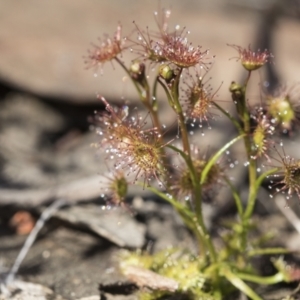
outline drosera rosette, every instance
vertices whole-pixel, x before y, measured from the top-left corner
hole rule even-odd
[[[124,206],[128,190],[128,185],[129,185],[127,177],[126,177],[122,171],[109,171],[108,173],[101,176],[101,197],[107,202],[108,206]]]
[[[166,17],[164,22],[162,22],[163,26],[159,26],[159,22],[157,22],[160,30],[160,35],[163,40],[163,44],[161,50],[162,54],[165,58],[167,63],[171,63],[175,64],[178,68],[187,68],[194,67],[199,65],[204,68],[208,68],[211,64],[214,57],[209,56],[209,49],[203,50],[201,45],[195,46],[190,42],[188,40],[188,35],[191,33],[185,27],[181,28],[180,24],[175,26],[175,30],[171,31],[168,30],[168,25],[167,20],[170,16],[171,11],[167,10],[166,13],[167,17]]]
[[[265,102],[266,110],[270,118],[273,125],[282,130],[282,133],[290,133],[296,125],[300,125],[300,111],[298,102],[300,97],[300,84],[298,83],[290,87],[283,85],[279,87],[271,94],[265,94]]]
[[[202,46],[193,46],[191,42],[189,42],[186,35],[190,32],[185,33],[185,31],[177,31],[180,27],[176,25],[176,31],[168,36],[162,48],[162,54],[168,62],[172,63],[181,68],[186,68],[193,67],[197,65],[201,65],[206,66],[210,65],[210,61],[211,59],[208,55],[210,50],[202,50]]]
[[[211,64],[212,57],[209,56],[209,50],[202,50],[202,46],[193,46],[191,42],[189,42],[187,36],[191,33],[184,28],[181,30],[179,25],[175,25],[175,30],[169,32],[168,20],[172,11],[163,9],[160,13],[156,12],[154,14],[156,18],[156,22],[159,30],[151,33],[148,28],[144,32],[135,23],[137,36],[137,40],[128,39],[133,43],[131,51],[139,54],[139,59],[143,59],[155,63],[164,63],[173,64],[181,68],[187,68],[200,65],[207,67]],[[158,16],[161,14],[162,17]]]
[[[163,186],[163,177],[165,171],[164,160],[165,156],[162,150],[168,143],[164,143],[161,134],[156,127],[149,128],[145,128],[147,123],[144,118],[138,115],[130,117],[127,109],[125,114],[123,109],[117,109],[112,107],[102,96],[98,98],[105,104],[107,112],[99,116],[99,124],[101,128],[97,131],[102,138],[101,143],[105,148],[107,154],[107,158],[113,161],[115,170],[122,171],[128,176],[134,174],[133,184],[142,179],[144,187],[149,185],[153,179],[157,180],[160,186]]]
[[[194,123],[198,123],[201,128],[204,121],[209,125],[209,120],[214,118],[217,115],[211,111],[215,108],[213,102],[214,102],[220,87],[214,92],[209,80],[212,78],[205,79],[208,73],[207,69],[202,77],[201,73],[204,68],[195,68],[195,72],[194,76],[187,70],[183,80],[184,87],[182,89],[183,94],[182,98],[184,113],[187,122],[191,122],[194,127]]]
[[[126,38],[131,44],[129,48],[131,53],[136,54],[135,60],[145,61],[149,61],[154,64],[162,62],[166,60],[162,53],[162,47],[163,41],[157,37],[157,35],[149,32],[149,28],[147,26],[146,30],[141,30],[134,20],[133,22],[135,29],[132,34],[134,38],[130,37],[130,36]]]
[[[88,50],[88,54],[84,57],[85,59],[85,63],[87,68],[93,68],[97,69],[99,66],[101,70],[101,75],[103,72],[103,66],[106,62],[110,62],[118,57],[122,53],[125,48],[125,40],[122,36],[122,28],[120,24],[119,24],[116,31],[112,37],[105,35],[101,40],[99,37],[99,44],[92,44],[92,48]]]
[[[270,162],[271,160],[268,153],[269,153],[270,149],[274,144],[273,136],[275,131],[275,127],[271,123],[264,110],[262,107],[256,107],[250,116],[254,124],[253,128],[252,137],[252,149],[253,153],[251,156],[252,159],[256,159],[264,157]]]
[[[170,187],[171,192],[175,198],[182,202],[191,203],[193,208],[195,205],[195,198],[194,191],[195,189],[191,173],[185,162],[181,161],[182,162],[177,163],[172,178],[172,184]],[[201,196],[203,201],[211,203],[213,202],[215,198],[217,193],[220,189],[215,187],[217,186],[221,187],[222,183],[222,179],[225,175],[225,166],[221,158],[214,164],[213,164],[206,175],[205,179],[201,186],[202,194]],[[200,184],[202,173],[212,155],[209,155],[208,150],[202,154],[198,147],[192,144],[191,149],[192,163],[196,174],[197,180]]]
[[[231,44],[226,44],[229,46],[233,48],[237,51],[239,56],[238,55],[237,60],[241,62],[242,66],[248,71],[250,72],[256,70],[260,68],[273,59],[273,55],[266,49],[262,51],[259,48],[257,51],[253,51],[250,44],[247,49],[240,46]]]
[[[136,22],[133,21],[135,28],[132,34],[134,36],[134,40],[131,36],[126,39],[132,43],[129,50],[133,53],[138,54],[138,57],[134,60],[149,61],[152,63],[159,63],[167,61],[163,55],[162,50],[162,46],[164,42],[164,37],[167,33],[168,25],[168,20],[171,14],[170,10],[163,9],[159,12],[154,12],[155,19],[158,29],[158,31],[149,30],[148,25],[145,30],[140,29]]]
[[[281,193],[285,194],[286,200],[289,200],[295,193],[300,201],[300,159],[297,159],[286,154],[281,142],[282,151],[282,155],[274,146],[274,148],[279,157],[279,159],[273,157],[273,159],[280,163],[280,165],[275,167],[277,168],[277,172],[273,176],[282,178],[281,180],[273,184],[272,188],[276,188],[276,193]],[[271,184],[274,183],[272,179]]]

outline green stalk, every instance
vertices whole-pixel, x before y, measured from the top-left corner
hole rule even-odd
[[[294,251],[285,248],[281,248],[277,247],[279,248],[271,248],[255,249],[248,251],[247,254],[250,258],[251,257],[259,255],[270,255],[287,254],[291,253]]]
[[[213,155],[205,166],[201,174],[200,183],[201,184],[203,184],[205,181],[209,171],[223,153],[231,146],[236,142],[242,138],[245,138],[245,135],[243,134],[233,139],[229,142],[224,145],[220,150]]]
[[[132,81],[135,87],[142,102],[144,101],[143,92],[138,84],[132,77],[129,71],[123,63],[118,57],[115,57],[115,59],[119,64],[128,76]]]
[[[217,262],[217,257],[215,249],[208,231],[204,222],[202,211],[201,190],[201,186],[196,174],[196,172],[190,156],[188,155],[184,152],[174,146],[170,145],[166,146],[180,154],[185,161],[190,171],[191,178],[193,185],[195,189],[196,211],[196,220],[198,225],[196,227],[196,231],[195,233],[199,232],[201,233],[201,237],[203,236],[206,247],[208,250],[212,264]]]
[[[277,273],[274,275],[266,277],[259,276],[245,273],[241,273],[239,272],[234,274],[236,275],[236,276],[244,280],[249,281],[255,283],[266,285],[270,285],[278,283],[284,281],[284,276],[281,272]]]
[[[252,156],[252,144],[251,137],[250,116],[249,111],[247,106],[246,95],[247,85],[251,75],[250,71],[243,87],[235,83],[231,83],[230,90],[231,91],[233,100],[236,104],[237,112],[241,120],[243,125],[244,139],[244,144],[246,152],[248,165],[249,189],[249,194],[247,203],[246,208],[242,217],[242,223],[244,229],[242,235],[242,252],[246,249],[248,226],[249,220],[251,218],[256,201],[257,192],[258,190],[256,186],[257,171],[256,170],[256,160]]]
[[[243,130],[238,121],[233,117],[217,103],[214,101],[212,101],[212,104],[228,118],[237,129],[240,134],[244,133],[243,132]]]
[[[201,186],[197,177],[195,168],[194,168],[191,156],[190,146],[189,142],[187,129],[185,123],[183,112],[179,99],[179,84],[182,71],[182,68],[180,68],[171,86],[171,92],[173,107],[178,117],[179,126],[181,131],[184,155],[182,155],[185,160],[190,171],[194,189],[194,197],[196,209],[197,222],[201,228],[197,228],[197,231],[201,230],[203,234],[207,248],[209,252],[211,261],[215,263],[217,260],[216,252],[207,229],[204,223],[202,212],[202,199]]]
[[[232,272],[228,266],[225,266],[225,267],[221,269],[222,275],[234,286],[245,294],[253,300],[264,300],[259,296],[242,280],[243,278],[238,274],[234,272]]]
[[[174,109],[178,117],[179,126],[181,131],[183,147],[185,153],[187,153],[190,157],[190,146],[188,138],[188,135],[186,127],[183,113],[181,105],[179,99],[179,84],[182,71],[181,67],[179,70],[178,68],[178,73],[175,78],[173,84],[172,82],[171,92],[172,98],[174,105]]]
[[[197,222],[199,225],[199,229],[197,226],[197,231],[201,231],[205,241],[206,246],[209,252],[211,262],[215,263],[217,261],[217,257],[215,249],[208,231],[204,222],[202,210],[202,197],[201,186],[198,180],[195,168],[192,161],[189,141],[182,108],[179,99],[179,84],[182,71],[182,68],[180,68],[172,84],[171,88],[171,92],[172,98],[174,105],[174,109],[177,114],[182,137],[183,149],[185,154],[184,157],[190,170],[193,183],[194,191],[194,199],[195,201]],[[216,277],[218,276],[216,273]]]
[[[225,176],[224,179],[228,186],[230,187],[233,198],[234,198],[238,213],[240,217],[241,219],[243,215],[243,208],[242,201],[238,192],[235,187],[234,187],[229,179]]]
[[[168,89],[164,83],[163,83],[159,77],[157,79],[158,82],[162,87],[163,88],[168,100],[168,102],[170,106],[170,107],[174,109],[174,105],[172,97]]]
[[[157,88],[159,76],[157,76],[153,85],[152,96],[152,101],[151,106],[152,104],[152,109],[156,112],[158,111],[158,107],[157,94]]]
[[[274,168],[272,169],[267,171],[260,175],[257,179],[255,183],[255,190],[256,190],[255,194],[257,194],[258,190],[262,184],[263,180],[267,177],[277,172],[278,172],[279,168]],[[252,213],[253,212],[250,212],[250,216]]]
[[[190,228],[195,234],[198,239],[199,243],[200,250],[204,253],[206,252],[206,248],[205,246],[206,244],[203,231],[198,225],[195,221],[195,215],[186,207],[172,197],[170,197],[163,193],[157,190],[156,188],[149,186],[150,187],[146,187],[155,194],[163,199],[174,207],[179,214],[183,219],[188,228]]]

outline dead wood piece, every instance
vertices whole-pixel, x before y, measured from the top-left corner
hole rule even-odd
[[[177,281],[173,279],[165,277],[154,272],[137,266],[126,266],[124,269],[124,275],[130,280],[136,284],[140,287],[147,287],[154,290],[163,290],[171,292],[175,292],[178,289],[179,285]]]

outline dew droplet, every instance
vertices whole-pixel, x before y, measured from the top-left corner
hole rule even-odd
[[[95,78],[99,76],[97,75],[99,74],[95,73],[93,75]]]

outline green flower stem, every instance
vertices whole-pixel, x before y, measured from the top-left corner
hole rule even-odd
[[[133,79],[129,71],[123,63],[118,57],[115,57],[115,59],[119,64],[128,76],[132,81],[135,87],[142,102],[144,101],[143,92],[137,82],[134,80]]]
[[[178,73],[171,87],[171,92],[172,98],[174,105],[174,109],[178,116],[179,126],[181,130],[182,140],[184,153],[183,158],[184,158],[191,173],[191,176],[194,188],[194,198],[195,202],[196,210],[197,223],[199,224],[199,228],[197,225],[197,231],[200,231],[202,236],[204,237],[205,243],[210,255],[211,262],[214,263],[217,261],[217,257],[215,249],[210,236],[204,222],[202,211],[202,199],[201,186],[197,178],[196,171],[193,165],[191,157],[189,140],[188,139],[188,135],[185,123],[182,108],[179,99],[179,85],[182,69],[179,69]],[[218,275],[216,272],[216,278]]]
[[[237,129],[240,134],[244,133],[243,132],[243,130],[238,121],[233,117],[225,110],[219,105],[214,101],[212,101],[213,105],[227,117],[233,124]]]
[[[168,89],[164,83],[163,83],[159,77],[158,76],[157,81],[162,87],[163,88],[168,100],[168,102],[170,106],[170,107],[174,109],[174,105],[172,97]]]
[[[173,109],[174,109],[178,117],[178,121],[181,132],[184,152],[188,154],[190,157],[190,146],[188,138],[187,127],[186,129],[185,121],[181,105],[179,99],[179,84],[181,76],[182,71],[181,67],[179,70],[178,68],[178,73],[175,78],[174,81],[171,86],[171,92],[172,98],[174,105]]]
[[[244,86],[246,87],[250,79],[252,71],[250,70],[249,69],[248,73]]]
[[[279,248],[271,248],[255,249],[248,251],[247,254],[250,257],[261,255],[271,255],[286,254],[291,253],[294,251],[285,248],[281,248],[277,247]]]
[[[249,187],[250,185],[249,191],[249,195],[247,205],[244,214],[243,218],[245,223],[249,223],[248,222],[252,215],[256,201],[257,196],[257,192],[258,190],[256,186],[256,161],[249,156],[248,155],[249,163]],[[249,142],[245,140],[245,145],[248,146]]]
[[[187,130],[181,105],[179,99],[179,85],[182,69],[179,69],[178,73],[171,87],[171,92],[172,98],[174,105],[174,109],[177,114],[178,118],[179,126],[181,130],[182,140],[184,153],[183,157],[185,160],[190,171],[194,189],[194,197],[196,209],[196,216],[197,222],[200,226],[197,226],[197,232],[199,231],[203,237],[210,256],[211,262],[214,263],[217,261],[217,257],[215,249],[208,231],[204,222],[202,208],[202,199],[201,186],[198,180],[194,166],[191,157],[190,147]],[[218,275],[216,272],[216,278]]]
[[[173,206],[179,214],[183,219],[188,228],[190,228],[195,234],[198,239],[199,243],[200,250],[204,253],[206,253],[206,246],[205,248],[206,243],[203,231],[195,221],[195,215],[186,207],[172,197],[170,197],[164,193],[161,192],[152,186],[146,187],[155,194],[163,199]]]
[[[234,187],[229,179],[225,176],[224,179],[228,186],[230,187],[233,197],[234,198],[238,213],[240,217],[241,219],[243,215],[243,208],[242,201],[238,192],[235,187]]]
[[[155,80],[153,85],[152,96],[152,104],[151,102],[152,108],[155,112],[158,111],[158,107],[157,94],[157,88],[159,77],[157,76]]]
[[[256,189],[258,190],[261,185],[263,180],[267,177],[278,172],[279,168],[275,168],[271,169],[265,172],[258,177],[256,181]]]
[[[237,112],[243,124],[244,140],[244,144],[246,152],[248,165],[249,189],[249,194],[247,203],[246,208],[242,217],[242,224],[244,229],[242,235],[242,251],[246,250],[248,227],[249,219],[251,218],[256,201],[257,196],[256,177],[257,179],[256,160],[252,156],[252,142],[251,137],[250,116],[249,111],[247,106],[246,95],[247,85],[250,78],[251,72],[249,72],[247,79],[243,87],[235,83],[231,83],[230,90],[232,93],[232,98],[236,104]]]
[[[210,170],[217,161],[222,154],[231,146],[236,142],[242,138],[245,138],[245,135],[243,134],[233,139],[229,142],[224,145],[218,152],[213,155],[205,166],[201,174],[200,182],[201,186],[205,181]]]
[[[259,276],[250,274],[237,272],[235,275],[243,280],[249,281],[255,283],[266,285],[271,285],[284,281],[285,279],[284,275],[280,272],[279,272],[274,275],[266,277]]]
[[[166,146],[180,154],[185,161],[190,171],[191,178],[193,185],[195,189],[196,215],[196,220],[194,217],[194,221],[197,221],[196,232],[195,232],[198,237],[197,232],[200,232],[201,237],[205,238],[204,239],[205,244],[209,252],[210,258],[212,263],[216,263],[217,261],[217,257],[215,249],[208,231],[204,222],[202,211],[201,190],[201,186],[198,179],[197,178],[196,171],[193,164],[190,156],[176,147],[172,145],[170,145]],[[217,272],[216,275],[217,277]]]
[[[245,294],[253,300],[264,300],[259,296],[244,282],[242,277],[238,274],[230,270],[230,267],[226,266],[225,267],[221,269],[222,275],[234,286]]]

